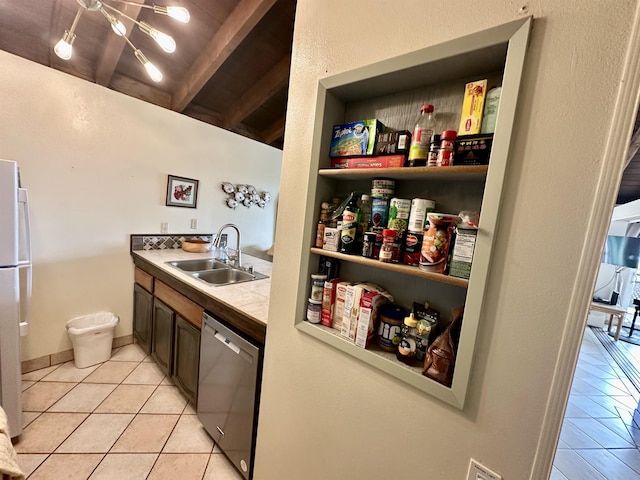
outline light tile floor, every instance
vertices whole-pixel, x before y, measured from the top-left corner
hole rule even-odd
[[[23,374],[23,434],[15,445],[20,465],[30,480],[58,479],[75,480],[157,480],[168,479],[195,480],[242,480],[242,477],[203,429],[193,408],[148,355],[136,345],[128,345],[115,351],[110,361],[80,370],[71,362]]]
[[[582,344],[563,424],[550,480],[640,480],[640,415],[637,411],[640,394],[628,379],[591,330],[587,326]],[[626,350],[628,359],[640,366],[640,347],[620,341],[618,345]]]

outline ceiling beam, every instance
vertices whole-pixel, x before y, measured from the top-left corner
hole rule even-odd
[[[183,114],[196,119],[215,126],[222,126],[223,116],[217,112],[211,110],[196,104],[189,104],[182,112]]]
[[[224,23],[204,48],[196,61],[189,70],[177,90],[173,93],[172,109],[179,112],[183,111],[196,95],[223,64],[274,4],[277,0],[241,0]]]
[[[272,123],[269,127],[262,132],[262,136],[265,143],[270,144],[279,138],[283,137],[285,129],[285,118],[283,117]]]
[[[96,83],[104,86],[108,85],[115,70],[126,44],[124,38],[112,33],[109,28],[109,35],[101,56],[97,64],[96,71]],[[137,19],[142,7],[128,4],[119,9],[125,14],[133,19]],[[128,33],[135,27],[134,22],[123,16],[118,16],[118,19],[122,21]]]
[[[147,84],[138,81],[130,77],[116,73],[111,76],[109,88],[137,99],[169,109],[171,104],[171,96],[169,93]]]
[[[262,105],[275,94],[287,85],[289,75],[290,59],[290,55],[286,55],[265,75],[255,84],[249,88],[245,94],[236,102],[234,102],[233,107],[229,110],[225,116],[225,128],[231,128],[241,122]]]

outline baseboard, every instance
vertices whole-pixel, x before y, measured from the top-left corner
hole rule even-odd
[[[21,362],[21,369],[22,373],[26,373],[73,360],[74,356],[74,351],[71,349]],[[119,348],[133,343],[133,334],[120,337],[116,337],[113,339],[112,348]]]

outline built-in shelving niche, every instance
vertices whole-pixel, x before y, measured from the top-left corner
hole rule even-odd
[[[527,43],[532,20],[526,18],[319,80],[311,156],[311,187],[306,201],[305,238],[314,240],[320,202],[332,194],[370,187],[370,179],[379,176],[397,178],[396,194],[404,198],[421,195],[436,199],[439,211],[456,212],[471,205],[481,210],[480,228],[469,282],[434,278],[400,268],[380,268],[375,262],[342,256],[344,279],[376,281],[391,291],[399,303],[409,307],[411,300],[421,300],[427,291],[429,300],[450,320],[450,308],[462,302],[466,305],[452,387],[447,387],[422,375],[419,368],[411,368],[395,360],[395,356],[382,351],[361,349],[339,336],[335,330],[308,323],[304,319],[310,287],[309,276],[317,271],[321,250],[310,248],[303,252],[303,265],[308,269],[300,273],[295,328],[349,355],[459,409],[463,409],[471,372],[477,331],[481,325],[485,287],[489,275],[492,248],[496,230],[505,171],[509,160],[509,149]],[[332,126],[343,122],[376,117],[389,127],[411,129],[420,106],[425,100],[435,104],[441,128],[457,125],[465,82],[487,77],[490,84],[502,84],[502,93],[489,168],[472,169],[463,172],[402,169],[363,172],[331,170],[328,152]]]

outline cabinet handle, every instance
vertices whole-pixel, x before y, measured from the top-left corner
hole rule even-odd
[[[216,428],[221,435],[224,436],[224,431],[218,426],[216,426]]]

